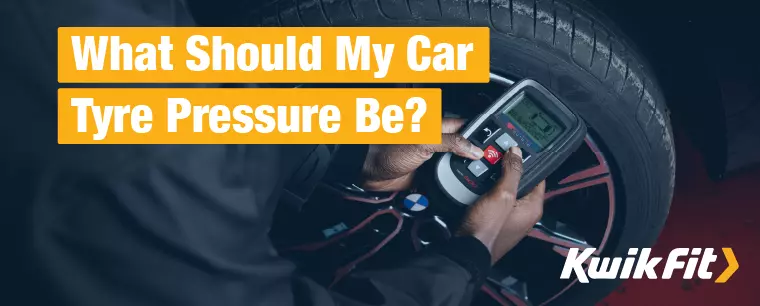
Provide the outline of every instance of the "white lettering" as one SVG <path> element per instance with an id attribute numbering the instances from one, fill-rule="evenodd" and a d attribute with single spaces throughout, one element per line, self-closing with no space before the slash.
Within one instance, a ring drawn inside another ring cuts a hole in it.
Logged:
<path id="1" fill-rule="evenodd" d="M 356 123 L 356 131 L 360 133 L 367 132 L 374 132 L 378 130 L 380 126 L 380 119 L 377 113 L 379 110 L 379 104 L 377 100 L 373 98 L 357 98 L 356 101 L 357 118 Z M 366 123 L 369 119 L 369 124 Z"/>
<path id="2" fill-rule="evenodd" d="M 100 36 L 96 48 L 96 44 L 93 36 L 85 36 L 84 52 L 83 53 L 80 36 L 73 36 L 71 37 L 76 69 L 79 70 L 88 70 L 88 63 L 92 62 L 92 70 L 99 71 L 103 70 L 104 62 L 106 55 L 105 55 L 109 37 L 107 36 Z"/>
<path id="3" fill-rule="evenodd" d="M 583 251 L 579 257 L 578 254 L 579 248 L 570 248 L 564 264 L 560 279 L 569 279 L 572 271 L 576 274 L 576 276 L 581 283 L 588 283 L 588 279 L 583 268 L 582 264 L 592 255 L 595 250 L 594 248 L 588 248 Z"/>
<path id="4" fill-rule="evenodd" d="M 641 279 L 645 272 L 648 278 L 653 279 L 657 278 L 656 272 L 654 271 L 654 267 L 663 259 L 659 257 L 648 258 L 652 249 L 648 248 L 642 248 L 641 251 L 635 270 L 634 269 L 633 279 Z"/>
<path id="5" fill-rule="evenodd" d="M 595 279 L 614 279 L 617 275 L 622 259 L 618 257 L 612 258 L 600 258 L 596 257 L 591 259 L 589 266 L 588 273 L 588 277 Z"/>

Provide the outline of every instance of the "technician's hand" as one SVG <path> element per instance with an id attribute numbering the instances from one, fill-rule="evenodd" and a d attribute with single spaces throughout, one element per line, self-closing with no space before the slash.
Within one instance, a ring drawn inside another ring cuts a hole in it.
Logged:
<path id="1" fill-rule="evenodd" d="M 493 263 L 499 260 L 521 240 L 525 237 L 542 215 L 545 189 L 545 182 L 541 182 L 534 190 L 523 198 L 518 200 L 516 196 L 522 172 L 522 155 L 519 148 L 512 147 L 502 161 L 503 175 L 492 190 L 478 199 L 470 208 L 457 234 L 461 236 L 471 235 L 483 242 L 490 251 Z"/>
<path id="2" fill-rule="evenodd" d="M 414 171 L 437 152 L 451 152 L 457 155 L 475 160 L 480 159 L 484 154 L 482 150 L 465 139 L 460 134 L 456 133 L 465 122 L 461 119 L 444 118 L 442 122 L 442 143 L 435 145 L 370 145 L 368 154 L 363 167 L 364 188 L 373 191 L 397 191 L 407 189 L 411 186 Z"/>

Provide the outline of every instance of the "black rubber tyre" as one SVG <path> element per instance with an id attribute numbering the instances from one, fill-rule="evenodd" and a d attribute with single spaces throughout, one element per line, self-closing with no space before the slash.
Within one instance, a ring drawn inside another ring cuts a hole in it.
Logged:
<path id="1" fill-rule="evenodd" d="M 281 26 L 487 26 L 491 28 L 491 70 L 516 79 L 529 77 L 547 85 L 586 120 L 596 139 L 601 142 L 608 159 L 612 159 L 616 193 L 616 215 L 611 243 L 605 249 L 604 256 L 625 256 L 629 247 L 649 247 L 655 242 L 668 214 L 674 185 L 675 157 L 672 133 L 663 95 L 651 71 L 620 32 L 600 13 L 584 2 L 571 0 L 489 0 L 283 0 L 271 4 L 247 9 L 246 25 Z M 620 285 L 618 280 L 593 280 L 588 284 L 577 284 L 552 302 L 556 305 L 592 305 Z"/>

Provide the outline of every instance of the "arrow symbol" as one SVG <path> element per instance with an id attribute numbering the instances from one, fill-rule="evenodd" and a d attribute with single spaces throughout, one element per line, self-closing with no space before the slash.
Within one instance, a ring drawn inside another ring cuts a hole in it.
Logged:
<path id="1" fill-rule="evenodd" d="M 730 277 L 738 270 L 739 266 L 738 262 L 731 248 L 722 248 L 725 257 L 727 262 L 728 262 L 728 266 L 715 281 L 715 283 L 723 283 L 727 282 Z"/>

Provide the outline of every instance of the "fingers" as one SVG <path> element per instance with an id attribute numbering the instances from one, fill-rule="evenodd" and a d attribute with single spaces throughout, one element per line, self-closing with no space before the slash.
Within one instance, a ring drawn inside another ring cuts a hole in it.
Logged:
<path id="1" fill-rule="evenodd" d="M 502 176 L 497 183 L 494 189 L 501 193 L 508 198 L 512 198 L 516 197 L 520 180 L 522 173 L 522 151 L 517 147 L 511 147 L 504 157 L 502 163 Z"/>
<path id="2" fill-rule="evenodd" d="M 475 160 L 482 158 L 484 153 L 482 149 L 474 145 L 456 132 L 463 126 L 466 121 L 464 119 L 456 118 L 443 118 L 442 123 L 442 143 L 439 145 L 427 145 L 421 146 L 426 153 L 445 152 L 450 152 L 459 156 Z"/>
<path id="3" fill-rule="evenodd" d="M 500 182 L 501 188 L 514 192 L 516 194 L 522 173 L 523 169 L 522 154 L 521 150 L 517 147 L 511 147 L 505 156 L 502 165 L 502 176 Z"/>
<path id="4" fill-rule="evenodd" d="M 437 145 L 428 145 L 424 146 L 424 149 L 431 153 L 434 152 L 451 152 L 459 156 L 476 160 L 482 158 L 484 153 L 483 150 L 476 146 L 459 134 L 455 133 L 448 134 L 443 134 L 441 144 Z"/>
<path id="5" fill-rule="evenodd" d="M 457 118 L 443 118 L 442 121 L 442 133 L 445 134 L 454 133 L 458 132 L 461 127 L 463 126 L 466 121 L 465 119 Z"/>

